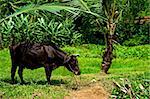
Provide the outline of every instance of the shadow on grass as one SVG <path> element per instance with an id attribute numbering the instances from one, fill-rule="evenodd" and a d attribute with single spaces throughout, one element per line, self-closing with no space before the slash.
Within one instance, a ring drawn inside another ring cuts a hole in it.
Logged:
<path id="1" fill-rule="evenodd" d="M 65 82 L 62 80 L 51 80 L 51 84 L 49 85 L 53 85 L 56 86 L 54 85 L 59 86 L 63 84 L 67 84 L 67 82 Z M 35 84 L 40 85 L 47 85 L 48 83 L 49 82 L 45 81 L 39 80 L 41 81 L 31 81 Z M 31 83 L 30 81 L 29 83 Z"/>
<path id="2" fill-rule="evenodd" d="M 23 84 L 19 81 L 15 79 L 15 81 L 16 82 L 12 83 L 11 79 L 7 78 L 3 79 L 0 79 L 0 81 L 8 84 L 12 84 L 16 85 L 14 84 L 27 85 L 34 85 L 32 84 L 39 85 L 48 85 L 48 82 L 46 81 L 41 80 L 39 81 L 34 81 L 36 80 L 30 81 L 32 82 L 27 81 L 24 83 Z M 51 80 L 51 84 L 49 85 L 59 86 L 63 84 L 67 84 L 67 82 L 65 82 L 61 79 L 62 80 Z"/>

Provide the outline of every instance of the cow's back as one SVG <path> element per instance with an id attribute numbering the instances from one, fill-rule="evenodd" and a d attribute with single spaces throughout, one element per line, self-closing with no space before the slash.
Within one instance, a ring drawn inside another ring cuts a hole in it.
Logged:
<path id="1" fill-rule="evenodd" d="M 10 51 L 13 63 L 15 63 L 17 65 L 23 65 L 28 68 L 31 69 L 39 68 L 40 67 L 47 63 L 50 64 L 60 60 L 60 59 L 63 60 L 63 56 L 65 53 L 66 52 L 62 52 L 52 46 L 48 45 L 46 45 L 35 43 L 29 43 L 23 42 L 21 43 L 10 47 Z"/>
<path id="2" fill-rule="evenodd" d="M 43 64 L 47 61 L 47 56 L 48 56 L 43 45 L 37 44 L 33 44 L 35 45 L 31 45 L 33 46 L 29 48 L 26 52 L 23 60 L 27 62 L 27 63 L 31 63 L 32 61 L 32 63 Z M 27 59 L 29 60 L 26 60 Z"/>

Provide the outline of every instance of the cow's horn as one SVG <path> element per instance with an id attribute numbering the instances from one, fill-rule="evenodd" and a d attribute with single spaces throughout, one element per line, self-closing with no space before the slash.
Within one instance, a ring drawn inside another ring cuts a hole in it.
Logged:
<path id="1" fill-rule="evenodd" d="M 73 56 L 77 56 L 76 57 L 80 56 L 80 54 L 73 54 Z"/>

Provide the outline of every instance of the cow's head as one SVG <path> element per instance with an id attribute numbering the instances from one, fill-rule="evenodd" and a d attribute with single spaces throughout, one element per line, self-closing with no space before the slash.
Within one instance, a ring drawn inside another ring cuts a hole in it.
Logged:
<path id="1" fill-rule="evenodd" d="M 77 55 L 73 55 L 69 56 L 65 61 L 64 64 L 67 69 L 72 72 L 76 75 L 80 75 L 81 74 L 80 71 L 78 64 Z"/>

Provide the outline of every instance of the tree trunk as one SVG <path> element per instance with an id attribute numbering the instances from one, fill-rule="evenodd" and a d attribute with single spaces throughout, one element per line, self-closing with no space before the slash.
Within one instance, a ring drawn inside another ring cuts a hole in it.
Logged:
<path id="1" fill-rule="evenodd" d="M 107 34 L 106 35 L 106 46 L 102 59 L 103 57 L 102 66 L 102 70 L 101 68 L 102 72 L 103 72 L 107 74 L 108 72 L 109 67 L 110 68 L 112 62 L 113 56 L 113 35 Z"/>

